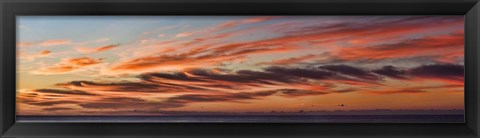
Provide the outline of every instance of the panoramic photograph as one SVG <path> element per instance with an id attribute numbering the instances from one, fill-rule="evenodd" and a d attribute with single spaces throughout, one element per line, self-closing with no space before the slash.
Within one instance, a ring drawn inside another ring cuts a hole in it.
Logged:
<path id="1" fill-rule="evenodd" d="M 16 120 L 20 122 L 100 122 L 207 123 L 214 122 L 237 123 L 464 123 L 464 16 L 456 16 L 16 16 L 17 33 L 16 56 Z"/>

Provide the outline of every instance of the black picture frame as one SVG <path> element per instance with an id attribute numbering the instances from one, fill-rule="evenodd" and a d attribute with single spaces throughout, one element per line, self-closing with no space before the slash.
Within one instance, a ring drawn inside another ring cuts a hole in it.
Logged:
<path id="1" fill-rule="evenodd" d="M 480 135 L 479 105 L 480 97 L 478 93 L 479 75 L 480 5 L 478 0 L 0 0 L 0 40 L 1 44 L 0 69 L 0 137 L 64 137 L 68 136 L 85 137 L 104 137 L 108 136 L 137 137 L 290 137 L 442 137 L 474 138 Z M 290 123 L 189 123 L 35 123 L 15 122 L 15 95 L 16 79 L 15 72 L 16 55 L 15 46 L 16 42 L 15 19 L 19 15 L 465 15 L 465 123 L 380 123 L 376 124 L 362 123 L 344 123 L 338 124 L 320 123 L 316 124 Z"/>

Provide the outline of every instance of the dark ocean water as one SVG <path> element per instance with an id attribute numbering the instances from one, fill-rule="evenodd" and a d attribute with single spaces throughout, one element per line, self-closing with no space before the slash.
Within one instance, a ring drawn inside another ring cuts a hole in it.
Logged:
<path id="1" fill-rule="evenodd" d="M 464 123 L 464 115 L 172 115 L 170 116 L 50 116 L 46 117 L 36 116 L 17 116 L 17 121 L 22 122 L 142 122 L 146 123 L 177 122 L 185 122 L 204 123 L 215 122 L 236 123 L 240 122 L 253 123 Z"/>

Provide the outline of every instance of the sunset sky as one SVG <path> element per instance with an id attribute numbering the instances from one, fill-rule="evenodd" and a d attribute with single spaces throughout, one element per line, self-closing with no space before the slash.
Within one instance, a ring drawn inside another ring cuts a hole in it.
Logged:
<path id="1" fill-rule="evenodd" d="M 464 16 L 17 16 L 17 115 L 119 115 L 158 114 L 162 111 L 257 112 L 315 110 L 426 109 L 464 109 Z"/>

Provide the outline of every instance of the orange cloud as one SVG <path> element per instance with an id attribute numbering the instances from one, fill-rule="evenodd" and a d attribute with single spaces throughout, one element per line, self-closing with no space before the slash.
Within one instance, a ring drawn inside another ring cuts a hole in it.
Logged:
<path id="1" fill-rule="evenodd" d="M 86 53 L 101 52 L 105 51 L 110 50 L 119 46 L 118 44 L 110 44 L 112 45 L 108 45 L 92 48 L 87 48 L 79 47 L 75 48 L 78 52 L 82 53 Z"/>
<path id="2" fill-rule="evenodd" d="M 44 67 L 38 70 L 33 72 L 35 74 L 60 74 L 67 73 L 81 69 L 87 67 L 94 65 L 99 64 L 103 62 L 103 59 L 96 59 L 85 57 L 81 57 L 79 58 L 70 58 L 64 59 L 60 62 L 51 67 Z"/>
<path id="3" fill-rule="evenodd" d="M 39 54 L 42 56 L 45 56 L 51 53 L 51 51 L 47 50 L 42 50 L 42 52 L 41 50 Z"/>
<path id="4" fill-rule="evenodd" d="M 101 63 L 103 59 L 94 59 L 86 57 L 82 57 L 78 58 L 70 58 L 65 60 L 67 64 L 69 64 L 77 66 L 88 66 L 96 64 Z"/>
<path id="5" fill-rule="evenodd" d="M 374 46 L 355 46 L 343 48 L 339 49 L 334 55 L 343 60 L 359 60 L 361 59 L 372 60 L 391 59 L 400 58 L 420 56 L 434 56 L 438 55 L 447 56 L 449 57 L 438 57 L 443 60 L 453 58 L 450 56 L 459 56 L 458 53 L 463 53 L 464 39 L 463 34 L 451 34 L 449 35 L 443 35 L 426 37 L 418 39 L 413 39 L 399 42 L 395 43 L 378 45 Z"/>

